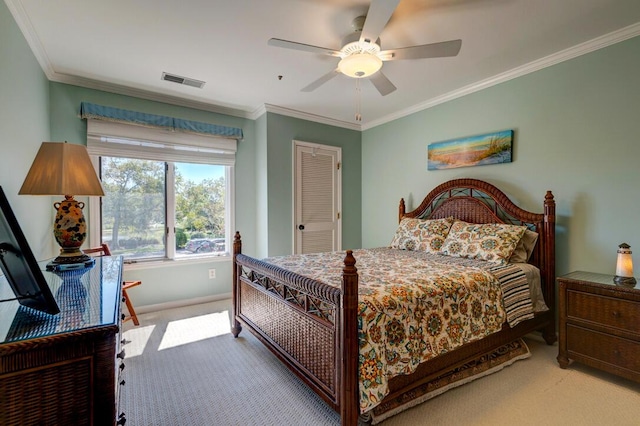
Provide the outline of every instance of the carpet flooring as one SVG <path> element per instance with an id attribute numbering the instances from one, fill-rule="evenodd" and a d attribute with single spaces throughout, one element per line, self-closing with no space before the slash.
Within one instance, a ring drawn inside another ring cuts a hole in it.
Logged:
<path id="1" fill-rule="evenodd" d="M 124 327 L 126 357 L 124 375 L 126 383 L 120 394 L 122 411 L 126 413 L 128 426 L 176 425 L 181 426 L 237 426 L 339 425 L 339 416 L 291 373 L 257 339 L 244 330 L 236 340 L 229 334 L 230 301 L 226 300 L 139 315 L 140 327 L 128 322 Z M 507 424 L 532 425 L 640 425 L 640 385 L 578 364 L 573 364 L 566 370 L 560 369 L 556 361 L 557 346 L 548 346 L 536 336 L 526 336 L 525 341 L 533 355 L 528 359 L 519 361 L 501 371 L 448 391 L 426 402 L 385 420 L 382 426 L 419 425 L 484 425 Z"/>

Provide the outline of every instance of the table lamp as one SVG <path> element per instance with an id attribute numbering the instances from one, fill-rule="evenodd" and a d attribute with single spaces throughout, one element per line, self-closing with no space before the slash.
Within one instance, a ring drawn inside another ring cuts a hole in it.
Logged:
<path id="1" fill-rule="evenodd" d="M 617 253 L 616 274 L 614 278 L 614 282 L 619 285 L 634 287 L 636 284 L 636 280 L 633 275 L 632 253 L 628 244 L 624 243 L 619 245 Z"/>
<path id="2" fill-rule="evenodd" d="M 93 259 L 83 253 L 80 249 L 86 237 L 86 223 L 82 210 L 85 203 L 74 200 L 74 195 L 91 196 L 103 196 L 104 192 L 85 146 L 63 142 L 43 142 L 18 194 L 41 195 L 65 195 L 65 200 L 52 204 L 57 212 L 53 227 L 53 231 L 56 241 L 61 247 L 59 256 L 49 263 L 48 267 L 58 265 L 79 265 L 91 263 Z"/>

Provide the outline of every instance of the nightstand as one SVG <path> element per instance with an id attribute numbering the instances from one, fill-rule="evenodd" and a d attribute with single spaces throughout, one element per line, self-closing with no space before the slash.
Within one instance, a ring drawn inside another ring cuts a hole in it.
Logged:
<path id="1" fill-rule="evenodd" d="M 613 284 L 613 275 L 601 274 L 577 271 L 558 278 L 559 288 L 559 354 L 557 358 L 561 368 L 568 368 L 570 359 L 640 383 L 640 284 L 630 288 Z"/>

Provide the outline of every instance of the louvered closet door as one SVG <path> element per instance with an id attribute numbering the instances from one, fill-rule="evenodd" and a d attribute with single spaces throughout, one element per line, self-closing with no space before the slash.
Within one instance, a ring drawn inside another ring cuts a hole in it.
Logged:
<path id="1" fill-rule="evenodd" d="M 341 198 L 340 169 L 341 149 L 329 146 L 294 141 L 295 155 L 294 168 L 295 172 L 294 199 L 294 252 L 298 254 L 320 252 L 341 250 L 341 222 L 340 218 Z"/>

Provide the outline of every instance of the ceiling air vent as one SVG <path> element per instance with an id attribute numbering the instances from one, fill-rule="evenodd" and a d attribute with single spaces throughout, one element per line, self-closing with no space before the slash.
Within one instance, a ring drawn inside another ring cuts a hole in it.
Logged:
<path id="1" fill-rule="evenodd" d="M 200 88 L 204 86 L 205 82 L 198 80 L 180 76 L 163 72 L 161 78 L 163 80 L 172 82 L 193 87 Z"/>

